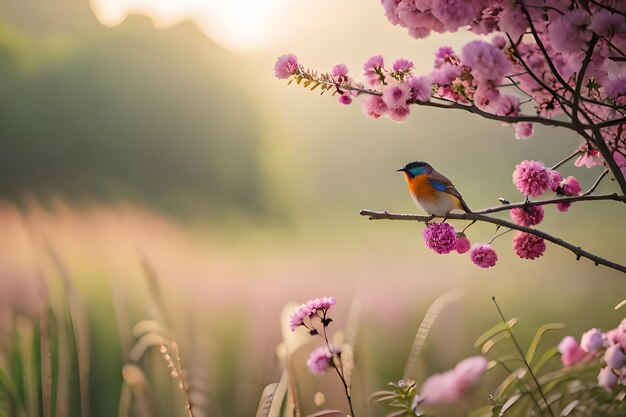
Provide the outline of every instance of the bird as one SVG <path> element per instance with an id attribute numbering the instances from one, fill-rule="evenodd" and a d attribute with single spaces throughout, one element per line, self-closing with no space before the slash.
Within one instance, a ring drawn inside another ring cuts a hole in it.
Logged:
<path id="1" fill-rule="evenodd" d="M 445 216 L 451 211 L 456 209 L 471 213 L 471 211 L 461 195 L 450 180 L 435 170 L 430 164 L 420 161 L 414 161 L 408 163 L 397 171 L 403 172 L 405 178 L 412 198 L 417 205 L 422 208 L 431 216 Z"/>

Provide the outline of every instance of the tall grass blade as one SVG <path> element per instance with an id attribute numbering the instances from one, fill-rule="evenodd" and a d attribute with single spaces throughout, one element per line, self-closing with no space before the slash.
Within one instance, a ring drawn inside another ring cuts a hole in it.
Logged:
<path id="1" fill-rule="evenodd" d="M 526 355 L 526 362 L 531 363 L 533 359 L 538 346 L 544 334 L 550 331 L 557 330 L 563 330 L 566 326 L 561 323 L 551 323 L 542 326 L 538 328 L 528 349 Z"/>
<path id="2" fill-rule="evenodd" d="M 261 397 L 257 411 L 256 417 L 268 417 L 272 403 L 273 402 L 275 393 L 279 383 L 271 383 L 265 387 L 261 395 Z"/>
<path id="3" fill-rule="evenodd" d="M 448 305 L 455 302 L 461 298 L 461 293 L 459 289 L 455 288 L 439 296 L 429 307 L 419 327 L 405 365 L 403 376 L 403 380 L 411 379 L 414 377 L 417 360 L 422 347 L 439 313 Z"/>
<path id="4" fill-rule="evenodd" d="M 479 336 L 475 342 L 473 346 L 477 348 L 500 333 L 504 332 L 513 327 L 518 323 L 519 319 L 517 318 L 511 318 L 505 323 L 501 322 L 495 325 L 491 328 Z"/>

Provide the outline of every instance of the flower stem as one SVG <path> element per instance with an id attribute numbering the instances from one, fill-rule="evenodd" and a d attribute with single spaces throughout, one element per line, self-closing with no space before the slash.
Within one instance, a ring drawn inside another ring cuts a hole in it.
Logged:
<path id="1" fill-rule="evenodd" d="M 323 337 L 325 341 L 327 347 L 331 355 L 331 365 L 335 370 L 341 381 L 343 386 L 344 390 L 349 406 L 350 412 L 352 417 L 356 417 L 354 412 L 351 398 L 350 389 L 343 373 L 343 367 L 341 359 L 340 354 L 337 354 L 341 370 L 337 367 L 334 360 L 335 354 L 328 339 L 326 329 L 326 325 L 323 325 Z M 326 312 L 324 311 L 323 319 L 326 320 Z"/>

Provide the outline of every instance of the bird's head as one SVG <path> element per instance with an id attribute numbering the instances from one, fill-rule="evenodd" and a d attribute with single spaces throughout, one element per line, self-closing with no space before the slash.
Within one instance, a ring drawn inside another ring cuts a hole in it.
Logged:
<path id="1" fill-rule="evenodd" d="M 419 161 L 415 161 L 407 163 L 404 167 L 397 170 L 403 172 L 409 178 L 414 178 L 424 174 L 428 174 L 433 171 L 432 166 L 425 162 Z"/>

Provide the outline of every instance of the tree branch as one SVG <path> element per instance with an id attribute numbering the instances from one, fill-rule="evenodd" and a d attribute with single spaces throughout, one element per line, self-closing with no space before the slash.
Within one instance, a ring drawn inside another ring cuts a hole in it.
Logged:
<path id="1" fill-rule="evenodd" d="M 510 210 L 516 208 L 523 208 L 570 202 L 568 203 L 590 201 L 607 201 L 611 200 L 626 203 L 626 196 L 621 196 L 615 193 L 595 196 L 586 194 L 576 196 L 572 196 L 552 199 L 539 201 L 514 203 L 487 208 L 475 211 L 472 213 L 481 214 L 487 214 Z M 608 173 L 608 170 L 604 172 Z"/>
<path id="2" fill-rule="evenodd" d="M 497 225 L 535 235 L 564 248 L 567 249 L 576 255 L 576 259 L 585 258 L 589 259 L 596 265 L 603 265 L 607 267 L 621 272 L 626 273 L 626 266 L 615 263 L 588 252 L 579 247 L 540 230 L 518 225 L 505 220 L 476 213 L 449 213 L 444 217 L 448 219 L 478 221 Z M 379 212 L 367 210 L 361 210 L 359 215 L 368 216 L 370 220 L 377 220 L 381 219 L 392 220 L 417 221 L 426 223 L 434 218 L 444 218 L 443 216 L 426 216 L 406 214 L 397 214 L 385 212 Z"/>

